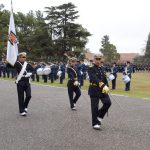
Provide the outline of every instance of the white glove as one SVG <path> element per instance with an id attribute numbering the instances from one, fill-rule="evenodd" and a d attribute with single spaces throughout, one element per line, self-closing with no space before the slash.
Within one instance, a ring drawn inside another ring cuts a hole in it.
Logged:
<path id="1" fill-rule="evenodd" d="M 29 77 L 33 74 L 29 72 L 29 73 L 26 74 L 25 77 Z"/>
<path id="2" fill-rule="evenodd" d="M 74 83 L 75 86 L 78 86 L 79 84 L 78 80 L 77 82 L 76 80 Z"/>
<path id="3" fill-rule="evenodd" d="M 108 86 L 105 85 L 102 90 L 102 93 L 108 93 L 109 91 L 109 90 Z"/>

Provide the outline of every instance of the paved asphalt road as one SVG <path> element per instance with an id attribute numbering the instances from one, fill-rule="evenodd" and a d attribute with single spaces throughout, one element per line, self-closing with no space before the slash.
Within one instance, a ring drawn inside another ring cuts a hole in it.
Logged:
<path id="1" fill-rule="evenodd" d="M 102 131 L 97 131 L 91 128 L 91 123 L 90 100 L 86 92 L 82 92 L 82 95 L 77 104 L 77 111 L 71 111 L 69 107 L 69 102 L 67 92 L 67 90 L 63 88 L 57 88 L 45 86 L 33 85 L 32 83 L 32 97 L 29 108 L 29 112 L 27 117 L 23 117 L 19 116 L 18 111 L 17 95 L 16 90 L 16 86 L 13 81 L 8 81 L 0 80 L 0 150 L 150 150 L 150 100 L 139 99 L 123 97 L 119 96 L 113 96 L 116 100 L 122 106 L 122 110 L 119 106 L 113 99 L 112 102 L 112 106 L 109 112 L 109 117 L 107 117 L 103 120 Z"/>

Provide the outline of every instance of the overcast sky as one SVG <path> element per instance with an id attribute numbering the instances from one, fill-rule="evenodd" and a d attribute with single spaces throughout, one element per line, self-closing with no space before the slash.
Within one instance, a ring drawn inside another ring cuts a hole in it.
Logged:
<path id="1" fill-rule="evenodd" d="M 57 6 L 66 3 L 71 2 L 76 5 L 80 16 L 77 22 L 83 25 L 92 35 L 89 39 L 89 43 L 85 46 L 90 49 L 91 52 L 98 52 L 101 45 L 101 40 L 104 35 L 109 35 L 111 43 L 117 47 L 118 52 L 131 52 L 140 53 L 145 47 L 149 32 L 150 32 L 150 0 L 40 0 L 42 1 L 34 0 L 13 0 L 13 6 L 14 12 L 20 11 L 26 14 L 30 10 L 39 10 L 44 11 L 44 7 Z M 0 4 L 4 4 L 6 9 L 10 10 L 10 0 L 0 0 Z"/>

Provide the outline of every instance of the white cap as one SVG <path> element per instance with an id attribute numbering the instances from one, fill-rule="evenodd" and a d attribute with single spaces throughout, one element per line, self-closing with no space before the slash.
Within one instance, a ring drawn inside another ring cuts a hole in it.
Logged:
<path id="1" fill-rule="evenodd" d="M 19 56 L 26 56 L 27 55 L 26 52 L 22 52 L 17 55 Z"/>

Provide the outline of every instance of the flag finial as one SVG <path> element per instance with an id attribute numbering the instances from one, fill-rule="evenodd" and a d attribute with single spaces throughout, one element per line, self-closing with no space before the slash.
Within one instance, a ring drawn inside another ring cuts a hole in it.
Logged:
<path id="1" fill-rule="evenodd" d="M 13 13 L 13 5 L 12 0 L 11 1 L 11 10 Z"/>

